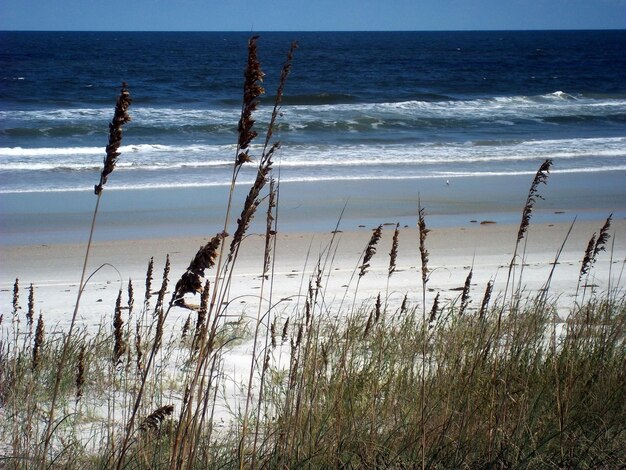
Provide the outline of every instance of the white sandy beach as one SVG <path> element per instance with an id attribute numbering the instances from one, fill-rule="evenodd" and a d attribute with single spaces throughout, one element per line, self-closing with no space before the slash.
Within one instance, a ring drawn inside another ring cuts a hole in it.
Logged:
<path id="1" fill-rule="evenodd" d="M 430 254 L 427 308 L 437 292 L 445 301 L 457 298 L 471 267 L 474 271 L 471 284 L 472 306 L 478 309 L 488 280 L 495 280 L 494 292 L 500 292 L 504 287 L 517 233 L 517 225 L 477 222 L 460 227 L 433 228 L 427 237 L 426 246 Z M 79 322 L 89 327 L 110 321 L 118 291 L 132 279 L 137 303 L 141 302 L 145 288 L 145 273 L 150 257 L 154 257 L 153 291 L 159 290 L 165 258 L 169 254 L 171 262 L 170 289 L 184 271 L 197 250 L 209 238 L 166 238 L 158 239 L 95 242 L 90 256 L 88 273 L 95 272 L 85 291 L 79 313 Z M 352 278 L 371 235 L 371 227 L 360 227 L 355 230 L 336 232 L 331 256 L 327 256 L 327 249 L 332 233 L 286 233 L 278 235 L 272 293 L 274 301 L 282 298 L 285 308 L 297 301 L 298 294 L 304 291 L 319 259 L 325 268 L 325 303 L 337 309 L 345 294 L 351 300 L 354 296 L 357 275 Z M 2 268 L 0 296 L 5 316 L 10 311 L 14 280 L 19 278 L 21 306 L 26 308 L 28 286 L 32 283 L 35 288 L 35 309 L 45 315 L 47 328 L 66 327 L 71 317 L 85 249 L 85 244 L 1 246 Z M 531 224 L 527 237 L 522 285 L 531 292 L 541 288 L 547 279 L 555 256 L 566 236 L 570 223 Z M 572 304 L 584 251 L 591 236 L 600 230 L 602 221 L 577 221 L 561 254 L 549 292 L 562 308 Z M 261 283 L 263 236 L 251 234 L 245 240 L 235 269 L 230 298 L 236 299 L 230 312 L 236 315 L 256 310 Z M 421 278 L 417 228 L 401 227 L 396 271 L 389 281 L 389 306 L 396 307 L 406 293 L 413 303 L 421 303 Z M 626 220 L 613 220 L 607 250 L 599 255 L 588 282 L 597 291 L 624 286 L 622 272 L 626 255 Z M 386 294 L 387 276 L 392 236 L 395 224 L 384 225 L 383 234 L 370 268 L 358 285 L 358 299 L 365 299 Z M 215 274 L 211 269 L 206 275 L 212 281 Z M 199 296 L 188 301 L 199 303 Z M 267 282 L 264 297 L 269 294 Z"/>

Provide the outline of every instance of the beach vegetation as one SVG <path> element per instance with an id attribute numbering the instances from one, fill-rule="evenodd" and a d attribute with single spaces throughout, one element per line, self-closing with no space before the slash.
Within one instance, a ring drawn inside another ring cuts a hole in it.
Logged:
<path id="1" fill-rule="evenodd" d="M 544 288 L 537 292 L 524 290 L 524 237 L 530 229 L 531 214 L 553 163 L 548 159 L 540 165 L 525 202 L 505 287 L 492 280 L 480 288 L 482 302 L 471 303 L 473 271 L 470 267 L 457 298 L 443 300 L 434 281 L 426 209 L 416 200 L 417 239 L 406 241 L 398 223 L 389 235 L 382 224 L 373 229 L 339 301 L 326 295 L 333 282 L 340 220 L 326 246 L 303 261 L 303 286 L 289 298 L 274 296 L 276 237 L 279 229 L 280 179 L 272 164 L 280 146 L 275 130 L 297 43 L 291 44 L 280 75 L 269 124 L 260 146 L 252 145 L 259 136 L 254 120 L 264 79 L 255 36 L 249 40 L 238 139 L 223 226 L 201 247 L 182 272 L 173 272 L 169 257 L 148 259 L 145 280 L 130 280 L 95 332 L 75 324 L 81 293 L 87 281 L 85 262 L 69 331 L 51 327 L 44 310 L 36 316 L 32 284 L 25 296 L 16 278 L 0 337 L 0 467 L 11 469 L 45 469 L 371 468 L 625 468 L 626 464 L 626 297 L 618 282 L 602 291 L 585 282 L 599 256 L 610 256 L 611 216 L 592 238 L 582 258 L 576 294 L 566 311 L 558 311 L 548 277 Z M 265 217 L 259 291 L 250 292 L 255 307 L 242 310 L 231 293 L 241 246 L 246 243 L 252 217 Z M 116 109 L 101 180 L 95 190 L 98 201 L 120 155 L 121 128 L 128 120 L 129 93 L 124 84 Z M 401 263 L 403 242 L 418 246 L 414 285 L 408 292 L 393 292 L 393 278 Z M 359 284 L 369 277 L 373 260 L 384 256 L 379 246 L 386 237 L 390 242 L 386 273 L 375 297 L 359 298 Z M 234 224 L 233 194 L 241 166 L 257 164 L 256 176 Z M 240 353 L 246 344 L 244 371 L 235 376 L 224 364 L 227 356 Z M 552 269 L 558 269 L 558 252 Z"/>

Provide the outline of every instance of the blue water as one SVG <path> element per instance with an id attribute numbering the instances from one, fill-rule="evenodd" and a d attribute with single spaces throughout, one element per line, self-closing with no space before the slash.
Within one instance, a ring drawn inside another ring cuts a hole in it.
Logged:
<path id="1" fill-rule="evenodd" d="M 297 228 L 314 219 L 331 228 L 345 202 L 351 199 L 344 218 L 364 223 L 413 219 L 417 192 L 435 215 L 511 213 L 523 205 L 529 181 L 544 158 L 554 159 L 548 199 L 537 208 L 553 212 L 596 211 L 602 219 L 612 210 L 621 217 L 626 210 L 626 31 L 516 32 L 261 33 L 259 48 L 267 92 L 256 116 L 259 134 L 268 122 L 280 69 L 292 39 L 299 41 L 275 137 L 283 144 L 275 159 L 283 187 L 283 221 Z M 100 233 L 109 238 L 216 232 L 232 172 L 249 33 L 0 32 L 0 232 L 3 243 L 82 240 L 88 226 L 114 105 L 122 81 L 127 82 L 132 96 L 131 121 L 125 126 L 119 163 L 106 185 Z M 256 172 L 252 163 L 240 173 L 240 198 Z"/>
<path id="2" fill-rule="evenodd" d="M 397 32 L 375 33 L 264 33 L 259 40 L 259 54 L 266 77 L 267 93 L 257 118 L 260 131 L 267 122 L 280 68 L 292 39 L 300 41 L 285 92 L 285 102 L 276 137 L 284 144 L 279 156 L 282 181 L 451 178 L 458 176 L 532 174 L 543 159 L 554 158 L 556 171 L 594 174 L 626 170 L 626 31 L 562 31 L 558 32 Z M 89 190 L 97 181 L 119 83 L 126 80 L 134 101 L 130 111 L 133 121 L 126 126 L 119 165 L 106 189 L 228 185 L 234 155 L 248 33 L 161 33 L 1 32 L 0 41 L 0 193 L 47 191 Z M 252 167 L 241 175 L 241 182 L 251 181 L 255 173 Z"/>

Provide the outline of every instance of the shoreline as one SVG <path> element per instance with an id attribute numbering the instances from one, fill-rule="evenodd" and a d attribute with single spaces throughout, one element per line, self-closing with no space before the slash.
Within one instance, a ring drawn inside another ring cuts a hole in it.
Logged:
<path id="1" fill-rule="evenodd" d="M 501 224 L 518 224 L 532 176 L 526 175 L 466 177 L 415 180 L 410 179 L 289 183 L 280 184 L 279 231 L 292 233 L 303 232 L 326 232 L 334 229 L 341 216 L 340 228 L 347 231 L 358 229 L 360 225 L 375 226 L 381 223 L 397 223 L 415 226 L 418 198 L 426 211 L 432 227 L 469 226 L 471 220 L 492 220 Z M 228 193 L 228 187 L 204 187 L 199 188 L 146 189 L 138 190 L 106 190 L 101 202 L 95 236 L 100 241 L 132 239 L 167 238 L 182 236 L 204 236 L 221 230 Z M 26 193 L 0 194 L 0 247 L 23 244 L 86 243 L 95 199 L 91 191 L 80 192 Z M 533 216 L 535 222 L 555 223 L 577 219 L 601 221 L 613 212 L 615 220 L 626 218 L 626 191 L 623 187 L 624 172 L 606 173 L 600 179 L 584 174 L 556 173 L 550 175 L 547 186 L 540 185 L 539 190 L 544 199 L 537 202 Z M 236 219 L 248 189 L 248 185 L 238 185 L 235 190 L 231 220 Z M 251 224 L 251 231 L 263 231 L 263 222 L 258 215 Z"/>

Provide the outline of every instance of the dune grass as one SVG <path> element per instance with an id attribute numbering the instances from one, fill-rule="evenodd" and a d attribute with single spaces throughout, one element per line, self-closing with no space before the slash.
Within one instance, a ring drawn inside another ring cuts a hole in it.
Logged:
<path id="1" fill-rule="evenodd" d="M 11 314 L 5 315 L 0 348 L 0 466 L 17 469 L 284 468 L 624 468 L 626 459 L 626 296 L 620 290 L 591 291 L 583 281 L 610 240 L 610 216 L 584 255 L 579 278 L 572 280 L 579 290 L 562 322 L 548 284 L 538 292 L 523 291 L 524 239 L 541 182 L 546 184 L 551 162 L 544 162 L 531 183 L 503 293 L 492 298 L 494 283 L 490 281 L 479 306 L 469 304 L 472 270 L 457 301 L 426 303 L 426 290 L 430 280 L 427 219 L 421 206 L 416 213 L 419 252 L 413 292 L 422 292 L 422 302 L 388 303 L 399 250 L 397 224 L 394 232 L 387 276 L 378 296 L 357 304 L 356 291 L 377 252 L 382 226 L 374 229 L 338 307 L 325 297 L 333 281 L 334 237 L 315 261 L 304 294 L 292 293 L 297 305 L 288 308 L 273 297 L 274 265 L 280 202 L 280 181 L 272 182 L 272 159 L 279 146 L 273 135 L 296 44 L 291 46 L 281 74 L 271 119 L 259 154 L 257 175 L 235 225 L 231 223 L 231 198 L 226 209 L 224 227 L 196 254 L 183 274 L 171 273 L 168 259 L 156 280 L 154 259 L 148 261 L 143 298 L 136 297 L 133 281 L 119 295 L 110 317 L 92 334 L 73 324 L 71 333 L 45 330 L 45 311 L 35 319 L 31 285 L 25 309 L 19 281 L 15 281 Z M 267 206 L 261 293 L 255 293 L 257 308 L 251 316 L 237 311 L 230 296 L 237 259 L 251 220 L 263 203 Z M 253 120 L 264 76 L 257 58 L 257 37 L 249 41 L 238 146 L 233 164 L 231 195 L 241 166 L 253 161 L 250 144 L 257 136 Z M 243 378 L 232 378 L 224 368 L 224 357 L 244 341 L 253 345 Z M 187 312 L 181 324 L 169 318 L 173 310 Z M 99 186 L 98 201 L 114 163 Z"/>

